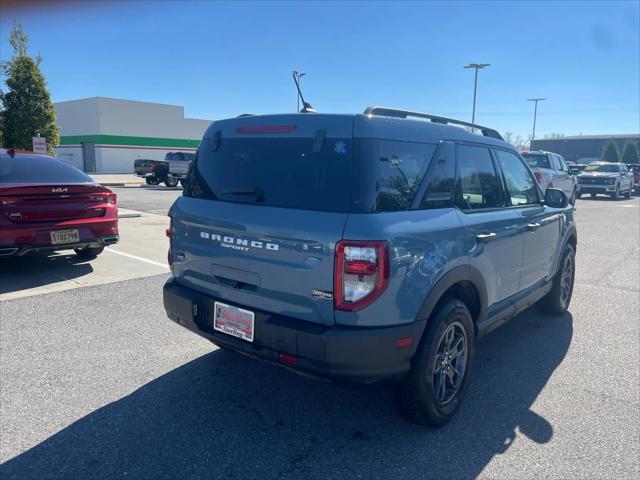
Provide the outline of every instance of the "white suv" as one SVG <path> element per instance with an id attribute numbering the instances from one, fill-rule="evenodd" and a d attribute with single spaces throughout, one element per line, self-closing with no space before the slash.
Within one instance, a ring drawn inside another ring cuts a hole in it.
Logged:
<path id="1" fill-rule="evenodd" d="M 543 192 L 548 188 L 554 188 L 562 190 L 570 200 L 571 205 L 575 205 L 577 186 L 577 181 L 575 177 L 569 173 L 569 169 L 563 157 L 555 153 L 542 151 L 529 151 L 520 153 L 527 162 Z"/>

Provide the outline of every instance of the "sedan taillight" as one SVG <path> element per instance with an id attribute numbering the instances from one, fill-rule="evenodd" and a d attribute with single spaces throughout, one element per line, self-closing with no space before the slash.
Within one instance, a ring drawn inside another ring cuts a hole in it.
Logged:
<path id="1" fill-rule="evenodd" d="M 357 311 L 369 305 L 382 294 L 388 284 L 389 272 L 389 251 L 387 243 L 383 241 L 339 241 L 336 247 L 336 254 L 334 287 L 335 309 L 346 311 Z"/>

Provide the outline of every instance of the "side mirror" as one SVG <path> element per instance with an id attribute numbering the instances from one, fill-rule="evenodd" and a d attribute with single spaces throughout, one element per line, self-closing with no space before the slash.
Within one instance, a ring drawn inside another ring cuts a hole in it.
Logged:
<path id="1" fill-rule="evenodd" d="M 545 196 L 544 200 L 545 204 L 551 207 L 556 208 L 566 208 L 568 205 L 568 199 L 565 193 L 561 190 L 553 188 L 547 188 L 545 192 Z"/>

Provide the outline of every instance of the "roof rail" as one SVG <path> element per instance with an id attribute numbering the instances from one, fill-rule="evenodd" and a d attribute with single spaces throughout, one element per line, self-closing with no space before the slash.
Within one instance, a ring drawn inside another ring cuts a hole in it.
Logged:
<path id="1" fill-rule="evenodd" d="M 364 114 L 369 115 L 373 115 L 386 116 L 400 118 L 408 118 L 412 117 L 429 119 L 433 123 L 459 125 L 480 130 L 483 135 L 489 137 L 504 141 L 499 132 L 493 129 L 475 124 L 440 116 L 424 113 L 398 109 L 375 106 L 370 106 L 365 109 Z"/>

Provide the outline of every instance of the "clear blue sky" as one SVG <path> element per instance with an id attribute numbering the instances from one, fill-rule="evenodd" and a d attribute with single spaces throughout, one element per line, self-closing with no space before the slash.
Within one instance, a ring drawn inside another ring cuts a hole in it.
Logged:
<path id="1" fill-rule="evenodd" d="M 31 6 L 2 0 L 0 8 L 0 59 L 7 59 L 11 54 L 7 41 L 13 20 L 21 21 L 30 38 L 30 52 L 43 54 L 43 66 L 54 101 L 101 96 L 183 105 L 188 117 L 217 119 L 244 113 L 286 112 L 295 110 L 296 99 L 290 72 L 295 69 L 308 73 L 303 82 L 305 97 L 321 112 L 360 112 L 369 104 L 407 108 L 470 120 L 474 74 L 462 66 L 470 62 L 491 63 L 491 67 L 480 72 L 476 122 L 525 136 L 531 131 L 533 105 L 525 100 L 530 97 L 546 97 L 539 110 L 537 134 L 637 133 L 640 129 L 640 2 L 483 2 L 365 2 L 343 3 L 250 2 L 240 3 L 148 1 L 136 2 L 47 2 Z"/>

